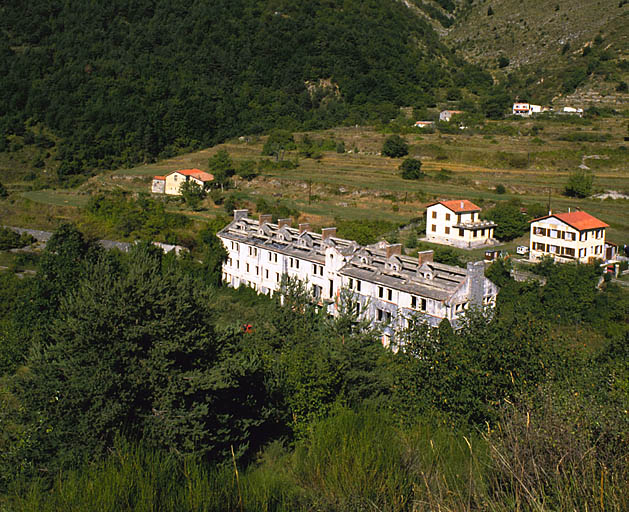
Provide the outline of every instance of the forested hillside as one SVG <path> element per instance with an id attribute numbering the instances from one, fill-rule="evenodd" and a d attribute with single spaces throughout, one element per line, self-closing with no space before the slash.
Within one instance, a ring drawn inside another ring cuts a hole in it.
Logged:
<path id="1" fill-rule="evenodd" d="M 341 123 L 396 117 L 398 105 L 424 106 L 434 101 L 434 91 L 457 70 L 452 57 L 427 20 L 400 2 L 369 0 L 295 2 L 281 1 L 236 0 L 192 3 L 168 0 L 145 1 L 75 2 L 29 0 L 2 4 L 0 17 L 0 151 L 12 150 L 20 143 L 36 143 L 45 149 L 57 144 L 58 174 L 62 178 L 99 168 L 108 168 L 166 157 L 184 149 L 208 146 L 231 136 L 260 132 L 272 127 L 315 129 Z"/>

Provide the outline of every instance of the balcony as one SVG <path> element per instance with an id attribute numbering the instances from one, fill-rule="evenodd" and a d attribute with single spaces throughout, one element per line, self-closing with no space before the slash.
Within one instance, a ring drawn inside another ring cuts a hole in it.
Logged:
<path id="1" fill-rule="evenodd" d="M 486 220 L 478 220 L 480 221 L 467 222 L 463 222 L 455 224 L 452 227 L 460 229 L 473 230 L 492 228 L 494 228 L 498 225 L 493 222 Z"/>

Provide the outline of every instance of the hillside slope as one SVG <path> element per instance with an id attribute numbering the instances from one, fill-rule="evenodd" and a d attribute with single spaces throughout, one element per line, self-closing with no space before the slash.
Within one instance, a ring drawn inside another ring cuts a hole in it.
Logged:
<path id="1" fill-rule="evenodd" d="M 627 81 L 629 70 L 629 2 L 621 0 L 557 0 L 550 2 L 543 0 L 491 0 L 475 1 L 468 10 L 460 10 L 456 23 L 450 28 L 445 40 L 465 58 L 493 69 L 495 76 L 511 74 L 509 79 L 526 96 L 536 96 L 537 101 L 547 101 L 559 95 L 572 93 L 576 88 L 592 89 L 603 95 L 613 95 L 608 102 L 622 104 L 628 99 L 622 94 L 616 95 L 618 84 Z"/>
<path id="2" fill-rule="evenodd" d="M 361 122 L 373 115 L 386 119 L 395 117 L 398 105 L 416 105 L 431 102 L 432 92 L 457 68 L 450 53 L 428 21 L 404 4 L 393 0 L 291 2 L 278 0 L 218 0 L 210 3 L 163 0 L 148 1 L 75 2 L 29 0 L 0 6 L 0 90 L 9 92 L 0 96 L 0 151 L 9 149 L 13 140 L 31 130 L 36 134 L 42 126 L 60 139 L 58 175 L 65 178 L 93 168 L 114 167 L 167 156 L 186 148 L 204 147 L 238 134 L 259 132 L 278 125 L 288 129 L 325 127 L 342 122 Z"/>

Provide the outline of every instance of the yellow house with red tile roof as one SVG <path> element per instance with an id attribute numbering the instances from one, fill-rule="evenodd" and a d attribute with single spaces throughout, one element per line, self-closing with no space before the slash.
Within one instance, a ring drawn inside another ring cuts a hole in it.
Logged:
<path id="1" fill-rule="evenodd" d="M 587 263 L 597 259 L 605 259 L 605 229 L 610 226 L 602 221 L 583 211 L 551 214 L 531 221 L 530 242 L 530 259 L 536 261 L 545 256 L 551 256 L 558 262 L 578 261 L 583 263 Z"/>
<path id="2" fill-rule="evenodd" d="M 163 193 L 169 195 L 181 195 L 180 188 L 183 183 L 190 181 L 197 183 L 202 188 L 208 188 L 210 183 L 215 179 L 212 174 L 196 169 L 186 169 L 174 171 L 164 176 L 154 176 L 151 189 L 153 193 Z"/>

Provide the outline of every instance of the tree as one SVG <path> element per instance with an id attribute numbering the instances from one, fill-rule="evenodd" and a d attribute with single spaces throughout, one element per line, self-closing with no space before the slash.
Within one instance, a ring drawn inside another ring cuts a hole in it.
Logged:
<path id="1" fill-rule="evenodd" d="M 8 192 L 5 186 L 0 182 L 0 198 L 4 198 L 8 196 Z"/>
<path id="2" fill-rule="evenodd" d="M 242 178 L 249 181 L 255 178 L 260 174 L 257 168 L 255 160 L 245 160 L 240 163 L 237 170 L 236 169 L 236 174 Z"/>
<path id="3" fill-rule="evenodd" d="M 209 170 L 214 176 L 214 182 L 215 186 L 220 186 L 221 190 L 224 190 L 224 187 L 228 185 L 229 179 L 234 175 L 235 171 L 233 162 L 229 154 L 226 150 L 220 150 L 210 158 L 208 164 Z"/>
<path id="4" fill-rule="evenodd" d="M 497 226 L 494 233 L 496 238 L 502 241 L 508 241 L 523 235 L 528 229 L 527 216 L 521 212 L 520 205 L 516 202 L 510 201 L 508 202 L 501 202 L 492 208 L 483 212 L 483 218 L 495 222 Z"/>
<path id="5" fill-rule="evenodd" d="M 0 251 L 5 250 L 24 247 L 33 243 L 34 243 L 35 239 L 30 235 L 26 233 L 21 235 L 18 233 L 8 228 L 0 227 Z"/>
<path id="6" fill-rule="evenodd" d="M 507 57 L 503 55 L 500 55 L 498 59 L 498 64 L 499 68 L 503 68 L 507 67 L 510 63 L 510 59 Z"/>
<path id="7" fill-rule="evenodd" d="M 194 210 L 198 210 L 201 202 L 205 197 L 206 194 L 203 188 L 196 182 L 192 180 L 187 180 L 186 182 L 182 183 L 180 187 L 180 191 L 183 197 L 185 202 L 190 208 Z"/>
<path id="8" fill-rule="evenodd" d="M 492 119 L 498 119 L 502 118 L 511 101 L 511 96 L 503 87 L 494 87 L 488 91 L 481 101 L 481 108 L 486 117 Z"/>
<path id="9" fill-rule="evenodd" d="M 228 224 L 229 220 L 219 216 L 210 221 L 204 230 L 202 230 L 199 236 L 204 248 L 202 260 L 203 280 L 206 283 L 216 287 L 220 286 L 222 281 L 222 265 L 228 259 L 228 254 L 219 238 L 215 234 Z"/>
<path id="10" fill-rule="evenodd" d="M 387 156 L 393 158 L 401 157 L 407 155 L 409 151 L 409 147 L 406 141 L 398 135 L 392 135 L 386 139 L 384 143 L 381 151 L 382 155 Z"/>
<path id="11" fill-rule="evenodd" d="M 570 175 L 564 191 L 566 196 L 584 198 L 591 195 L 594 176 L 591 171 L 579 169 Z"/>
<path id="12" fill-rule="evenodd" d="M 262 149 L 262 155 L 267 156 L 274 156 L 276 161 L 282 161 L 286 150 L 291 150 L 296 148 L 295 142 L 292 133 L 286 130 L 277 129 L 272 131 L 269 135 Z"/>
<path id="13" fill-rule="evenodd" d="M 411 158 L 406 158 L 400 166 L 399 169 L 402 170 L 402 178 L 409 180 L 418 179 L 422 178 L 425 174 L 421 170 L 422 163 L 419 159 Z"/>
<path id="14" fill-rule="evenodd" d="M 41 419 L 46 428 L 38 428 L 32 440 L 41 446 L 42 459 L 33 463 L 52 470 L 81 461 L 97 459 L 120 433 L 132 440 L 143 439 L 152 445 L 179 452 L 217 458 L 226 457 L 232 445 L 238 456 L 249 448 L 256 449 L 263 435 L 269 404 L 260 359 L 240 342 L 241 332 L 229 329 L 216 332 L 213 323 L 211 290 L 201 281 L 185 274 L 177 266 L 165 265 L 167 257 L 147 243 L 137 245 L 118 263 L 105 256 L 89 266 L 75 289 L 64 298 L 45 345 L 33 351 L 28 364 L 32 374 L 24 389 L 26 407 Z"/>

